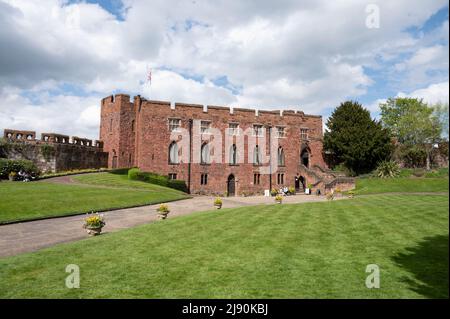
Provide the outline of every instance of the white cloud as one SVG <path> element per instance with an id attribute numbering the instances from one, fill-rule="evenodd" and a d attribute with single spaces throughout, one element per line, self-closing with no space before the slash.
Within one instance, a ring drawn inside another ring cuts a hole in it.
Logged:
<path id="1" fill-rule="evenodd" d="M 322 114 L 346 99 L 362 97 L 374 82 L 367 74 L 365 67 L 382 70 L 391 62 L 385 81 L 392 81 L 396 91 L 410 92 L 425 87 L 423 94 L 438 96 L 440 91 L 431 85 L 448 82 L 448 21 L 434 32 L 415 37 L 405 31 L 408 27 L 421 25 L 434 13 L 448 3 L 444 0 L 422 1 L 418 0 L 376 1 L 279 1 L 276 5 L 271 1 L 206 1 L 124 0 L 126 10 L 122 22 L 96 4 L 81 3 L 69 4 L 65 1 L 53 0 L 40 1 L 0 0 L 0 87 L 4 87 L 0 104 L 0 127 L 17 127 L 21 125 L 39 130 L 61 130 L 65 133 L 96 136 L 98 131 L 99 98 L 118 90 L 128 93 L 139 93 L 148 98 L 192 103 L 248 106 L 262 108 L 295 107 L 314 114 Z M 365 5 L 376 2 L 380 7 L 381 26 L 378 30 L 365 27 Z M 148 65 L 154 69 L 152 88 L 142 85 Z M 84 91 L 59 91 L 67 83 Z M 222 86 L 214 80 L 225 76 L 230 82 Z M 238 89 L 238 94 L 228 87 Z"/>
<path id="2" fill-rule="evenodd" d="M 426 103 L 430 104 L 443 103 L 449 103 L 449 81 L 445 82 L 439 83 L 429 85 L 428 87 L 416 90 L 408 94 L 401 92 L 397 95 L 400 97 L 406 97 L 419 98 L 423 99 Z"/>

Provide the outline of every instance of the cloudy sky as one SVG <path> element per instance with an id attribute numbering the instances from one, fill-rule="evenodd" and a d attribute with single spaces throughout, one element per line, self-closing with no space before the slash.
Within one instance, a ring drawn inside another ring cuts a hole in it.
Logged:
<path id="1" fill-rule="evenodd" d="M 123 92 L 132 95 L 140 94 L 149 99 L 269 109 L 297 109 L 327 117 L 340 102 L 349 99 L 357 100 L 370 110 L 375 118 L 378 114 L 378 103 L 391 96 L 411 96 L 424 98 L 428 103 L 449 102 L 449 39 L 448 0 L 406 0 L 384 1 L 344 0 L 340 1 L 296 0 L 277 1 L 261 0 L 192 0 L 178 1 L 156 0 L 67 1 L 57 0 L 0 0 L 0 129 L 11 128 L 63 133 L 98 138 L 100 99 L 113 93 Z M 153 71 L 151 86 L 145 81 L 148 67 Z M 375 16 L 379 10 L 379 26 Z"/>

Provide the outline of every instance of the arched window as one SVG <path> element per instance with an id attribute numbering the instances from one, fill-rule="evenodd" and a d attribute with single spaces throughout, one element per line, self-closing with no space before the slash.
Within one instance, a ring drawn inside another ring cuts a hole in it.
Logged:
<path id="1" fill-rule="evenodd" d="M 260 150 L 258 145 L 256 145 L 254 149 L 253 159 L 253 163 L 256 165 L 260 165 L 261 163 L 261 155 Z"/>
<path id="2" fill-rule="evenodd" d="M 201 164 L 209 164 L 210 162 L 210 154 L 209 147 L 208 143 L 204 143 L 201 148 Z"/>
<path id="3" fill-rule="evenodd" d="M 178 146 L 176 142 L 175 141 L 171 143 L 169 147 L 169 163 L 172 164 L 177 164 L 179 163 L 178 152 Z"/>
<path id="4" fill-rule="evenodd" d="M 233 144 L 230 148 L 229 159 L 229 163 L 232 165 L 236 165 L 237 163 L 237 149 L 235 144 Z"/>
<path id="5" fill-rule="evenodd" d="M 285 166 L 285 157 L 283 148 L 280 146 L 278 149 L 278 166 Z"/>
<path id="6" fill-rule="evenodd" d="M 301 164 L 307 167 L 309 167 L 309 152 L 307 148 L 306 148 L 301 152 L 300 156 Z"/>

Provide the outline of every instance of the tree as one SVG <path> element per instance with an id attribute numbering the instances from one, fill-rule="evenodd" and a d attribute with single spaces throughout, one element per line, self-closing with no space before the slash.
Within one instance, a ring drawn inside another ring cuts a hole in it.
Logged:
<path id="1" fill-rule="evenodd" d="M 422 99 L 412 98 L 390 98 L 384 103 L 380 104 L 381 114 L 381 119 L 384 127 L 388 128 L 392 134 L 400 143 L 409 147 L 421 147 L 426 153 L 426 167 L 429 171 L 431 162 L 431 154 L 433 149 L 433 145 L 441 140 L 442 124 L 434 112 L 433 107 L 429 107 Z"/>
<path id="2" fill-rule="evenodd" d="M 437 103 L 432 106 L 434 115 L 438 120 L 441 125 L 442 129 L 442 133 L 441 134 L 443 138 L 448 140 L 449 136 L 449 104 L 447 103 Z"/>
<path id="3" fill-rule="evenodd" d="M 340 104 L 333 112 L 327 123 L 327 129 L 324 135 L 324 149 L 332 154 L 333 158 L 336 162 L 341 163 L 348 169 L 358 174 L 369 172 L 376 168 L 376 164 L 389 158 L 392 150 L 392 144 L 388 130 L 383 128 L 381 123 L 372 119 L 369 111 L 363 108 L 361 104 L 352 101 L 348 101 Z"/>

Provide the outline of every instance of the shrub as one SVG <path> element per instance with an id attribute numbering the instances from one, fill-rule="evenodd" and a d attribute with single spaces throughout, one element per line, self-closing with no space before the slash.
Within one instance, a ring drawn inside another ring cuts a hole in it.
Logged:
<path id="1" fill-rule="evenodd" d="M 347 192 L 347 194 L 349 198 L 353 198 L 355 196 L 355 192 L 352 190 L 351 190 Z"/>
<path id="2" fill-rule="evenodd" d="M 188 189 L 185 181 L 183 180 L 169 180 L 168 183 L 168 187 L 188 193 Z"/>
<path id="3" fill-rule="evenodd" d="M 128 170 L 128 178 L 131 180 L 137 180 L 166 187 L 172 188 L 184 192 L 188 192 L 188 189 L 185 180 L 171 180 L 166 176 L 159 175 L 155 173 L 147 172 L 142 172 L 137 168 L 133 168 Z"/>
<path id="4" fill-rule="evenodd" d="M 281 195 L 276 195 L 275 197 L 275 201 L 280 202 L 284 199 L 283 198 Z"/>
<path id="5" fill-rule="evenodd" d="M 397 163 L 393 161 L 383 161 L 381 162 L 380 162 L 376 170 L 376 173 L 377 177 L 382 178 L 391 178 L 396 177 L 399 175 L 400 171 L 399 167 Z"/>
<path id="6" fill-rule="evenodd" d="M 273 187 L 270 193 L 271 193 L 271 196 L 276 196 L 278 194 L 278 190 L 277 190 L 274 188 Z"/>
<path id="7" fill-rule="evenodd" d="M 293 186 L 289 187 L 288 192 L 293 195 L 296 193 L 295 187 L 291 187 Z"/>
<path id="8" fill-rule="evenodd" d="M 0 158 L 0 178 L 6 179 L 7 178 L 11 172 L 16 172 L 16 173 L 22 170 L 24 172 L 29 175 L 33 177 L 35 177 L 39 176 L 40 172 L 39 170 L 33 162 L 28 160 L 16 160 L 4 159 Z"/>

